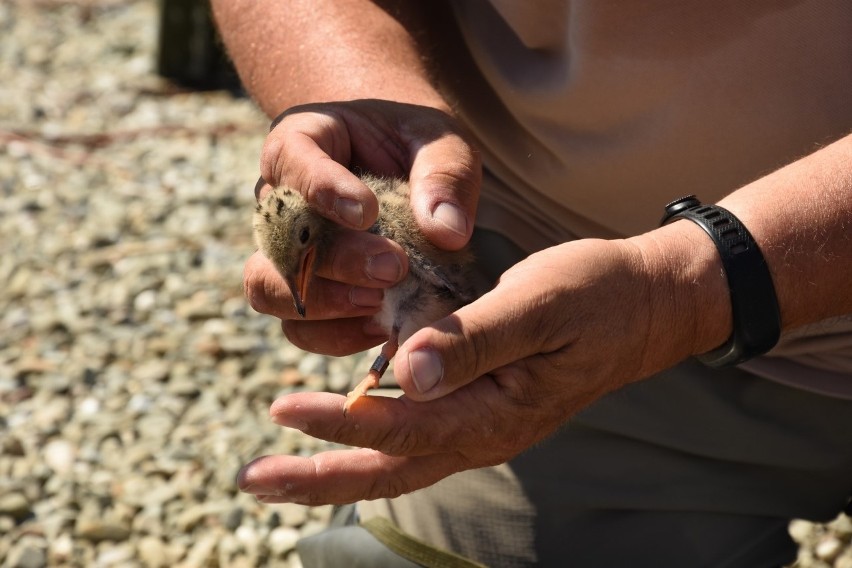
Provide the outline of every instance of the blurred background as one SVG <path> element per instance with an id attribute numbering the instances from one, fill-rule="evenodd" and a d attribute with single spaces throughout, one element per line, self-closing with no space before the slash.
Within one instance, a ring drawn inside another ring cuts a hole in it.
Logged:
<path id="1" fill-rule="evenodd" d="M 277 395 L 295 389 L 346 391 L 351 378 L 370 364 L 365 356 L 335 359 L 304 353 L 284 342 L 277 320 L 253 313 L 242 296 L 242 263 L 252 253 L 251 226 L 258 155 L 269 122 L 244 96 L 215 38 L 205 2 L 191 0 L 0 0 L 0 343 L 0 566 L 185 566 L 302 566 L 294 550 L 295 540 L 325 527 L 330 507 L 264 506 L 237 491 L 234 479 L 241 464 L 267 453 L 311 454 L 324 448 L 323 443 L 271 424 L 266 410 Z M 852 523 L 843 516 L 827 526 L 795 521 L 790 530 L 802 545 L 798 566 L 852 568 Z"/>

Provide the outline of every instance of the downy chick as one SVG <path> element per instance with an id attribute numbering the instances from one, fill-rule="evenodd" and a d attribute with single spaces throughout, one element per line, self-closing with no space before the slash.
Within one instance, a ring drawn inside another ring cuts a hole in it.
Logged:
<path id="1" fill-rule="evenodd" d="M 344 413 L 371 388 L 375 388 L 399 345 L 419 329 L 449 314 L 478 296 L 469 268 L 474 258 L 467 248 L 457 251 L 446 251 L 433 246 L 420 231 L 410 208 L 408 183 L 401 180 L 369 176 L 362 176 L 362 181 L 375 193 L 379 202 L 379 217 L 369 231 L 397 242 L 409 256 L 409 270 L 406 278 L 386 291 L 381 308 L 375 319 L 388 332 L 389 338 L 366 376 L 347 397 Z M 305 303 L 315 267 L 321 263 L 342 227 L 311 209 L 299 193 L 284 186 L 272 189 L 257 206 L 253 224 L 256 243 L 260 251 L 270 260 L 287 283 L 292 295 L 296 311 L 304 318 L 308 307 Z"/>

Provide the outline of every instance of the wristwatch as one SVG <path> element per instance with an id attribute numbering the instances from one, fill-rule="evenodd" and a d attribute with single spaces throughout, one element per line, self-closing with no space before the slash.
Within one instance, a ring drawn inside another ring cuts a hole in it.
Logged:
<path id="1" fill-rule="evenodd" d="M 752 236 L 738 218 L 729 211 L 717 205 L 703 205 L 693 194 L 678 199 L 668 204 L 660 224 L 662 226 L 680 219 L 687 219 L 699 225 L 713 240 L 719 253 L 728 283 L 732 310 L 733 332 L 725 344 L 709 352 L 695 357 L 701 362 L 712 367 L 722 367 L 736 365 L 768 351 L 778 343 L 781 328 L 780 311 L 772 278 L 763 255 Z"/>

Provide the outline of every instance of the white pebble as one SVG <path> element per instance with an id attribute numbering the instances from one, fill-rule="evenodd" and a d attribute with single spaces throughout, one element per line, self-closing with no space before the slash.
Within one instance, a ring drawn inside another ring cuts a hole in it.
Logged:
<path id="1" fill-rule="evenodd" d="M 789 526 L 788 531 L 795 542 L 802 543 L 807 539 L 811 532 L 812 528 L 812 524 L 807 521 L 797 519 L 792 521 Z"/>
<path id="2" fill-rule="evenodd" d="M 827 561 L 831 561 L 838 556 L 842 549 L 842 544 L 840 540 L 833 536 L 826 536 L 818 542 L 815 548 L 815 553 L 818 558 Z"/>
<path id="3" fill-rule="evenodd" d="M 87 397 L 80 402 L 77 411 L 81 417 L 89 417 L 97 415 L 101 408 L 101 403 L 96 397 Z"/>
<path id="4" fill-rule="evenodd" d="M 69 472 L 73 467 L 76 457 L 76 449 L 73 444 L 65 440 L 59 439 L 50 441 L 46 444 L 43 450 L 44 461 L 51 469 L 60 474 Z"/>
<path id="5" fill-rule="evenodd" d="M 268 538 L 268 545 L 270 550 L 274 555 L 283 556 L 295 548 L 296 544 L 300 537 L 299 531 L 293 528 L 284 526 L 279 526 L 271 531 Z"/>
<path id="6" fill-rule="evenodd" d="M 255 550 L 259 542 L 259 537 L 256 529 L 251 526 L 243 524 L 235 530 L 234 534 L 238 541 L 249 551 Z"/>
<path id="7" fill-rule="evenodd" d="M 152 310 L 156 306 L 157 300 L 157 293 L 153 290 L 148 289 L 141 292 L 134 298 L 134 309 L 141 312 L 147 312 Z"/>

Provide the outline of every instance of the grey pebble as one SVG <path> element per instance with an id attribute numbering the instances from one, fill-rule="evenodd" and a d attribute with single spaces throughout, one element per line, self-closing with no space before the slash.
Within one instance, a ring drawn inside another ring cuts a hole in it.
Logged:
<path id="1" fill-rule="evenodd" d="M 32 506 L 29 499 L 22 493 L 18 491 L 13 491 L 6 493 L 0 494 L 0 516 L 7 516 L 19 521 L 29 516 L 32 510 Z"/>
<path id="2" fill-rule="evenodd" d="M 12 568 L 41 568 L 47 565 L 46 544 L 35 544 L 30 539 L 26 539 L 14 546 L 9 553 L 6 565 Z"/>
<path id="3" fill-rule="evenodd" d="M 80 518 L 77 523 L 75 532 L 76 536 L 87 541 L 96 543 L 104 541 L 122 541 L 128 539 L 131 534 L 130 526 L 123 522 L 109 519 L 91 518 Z"/>

